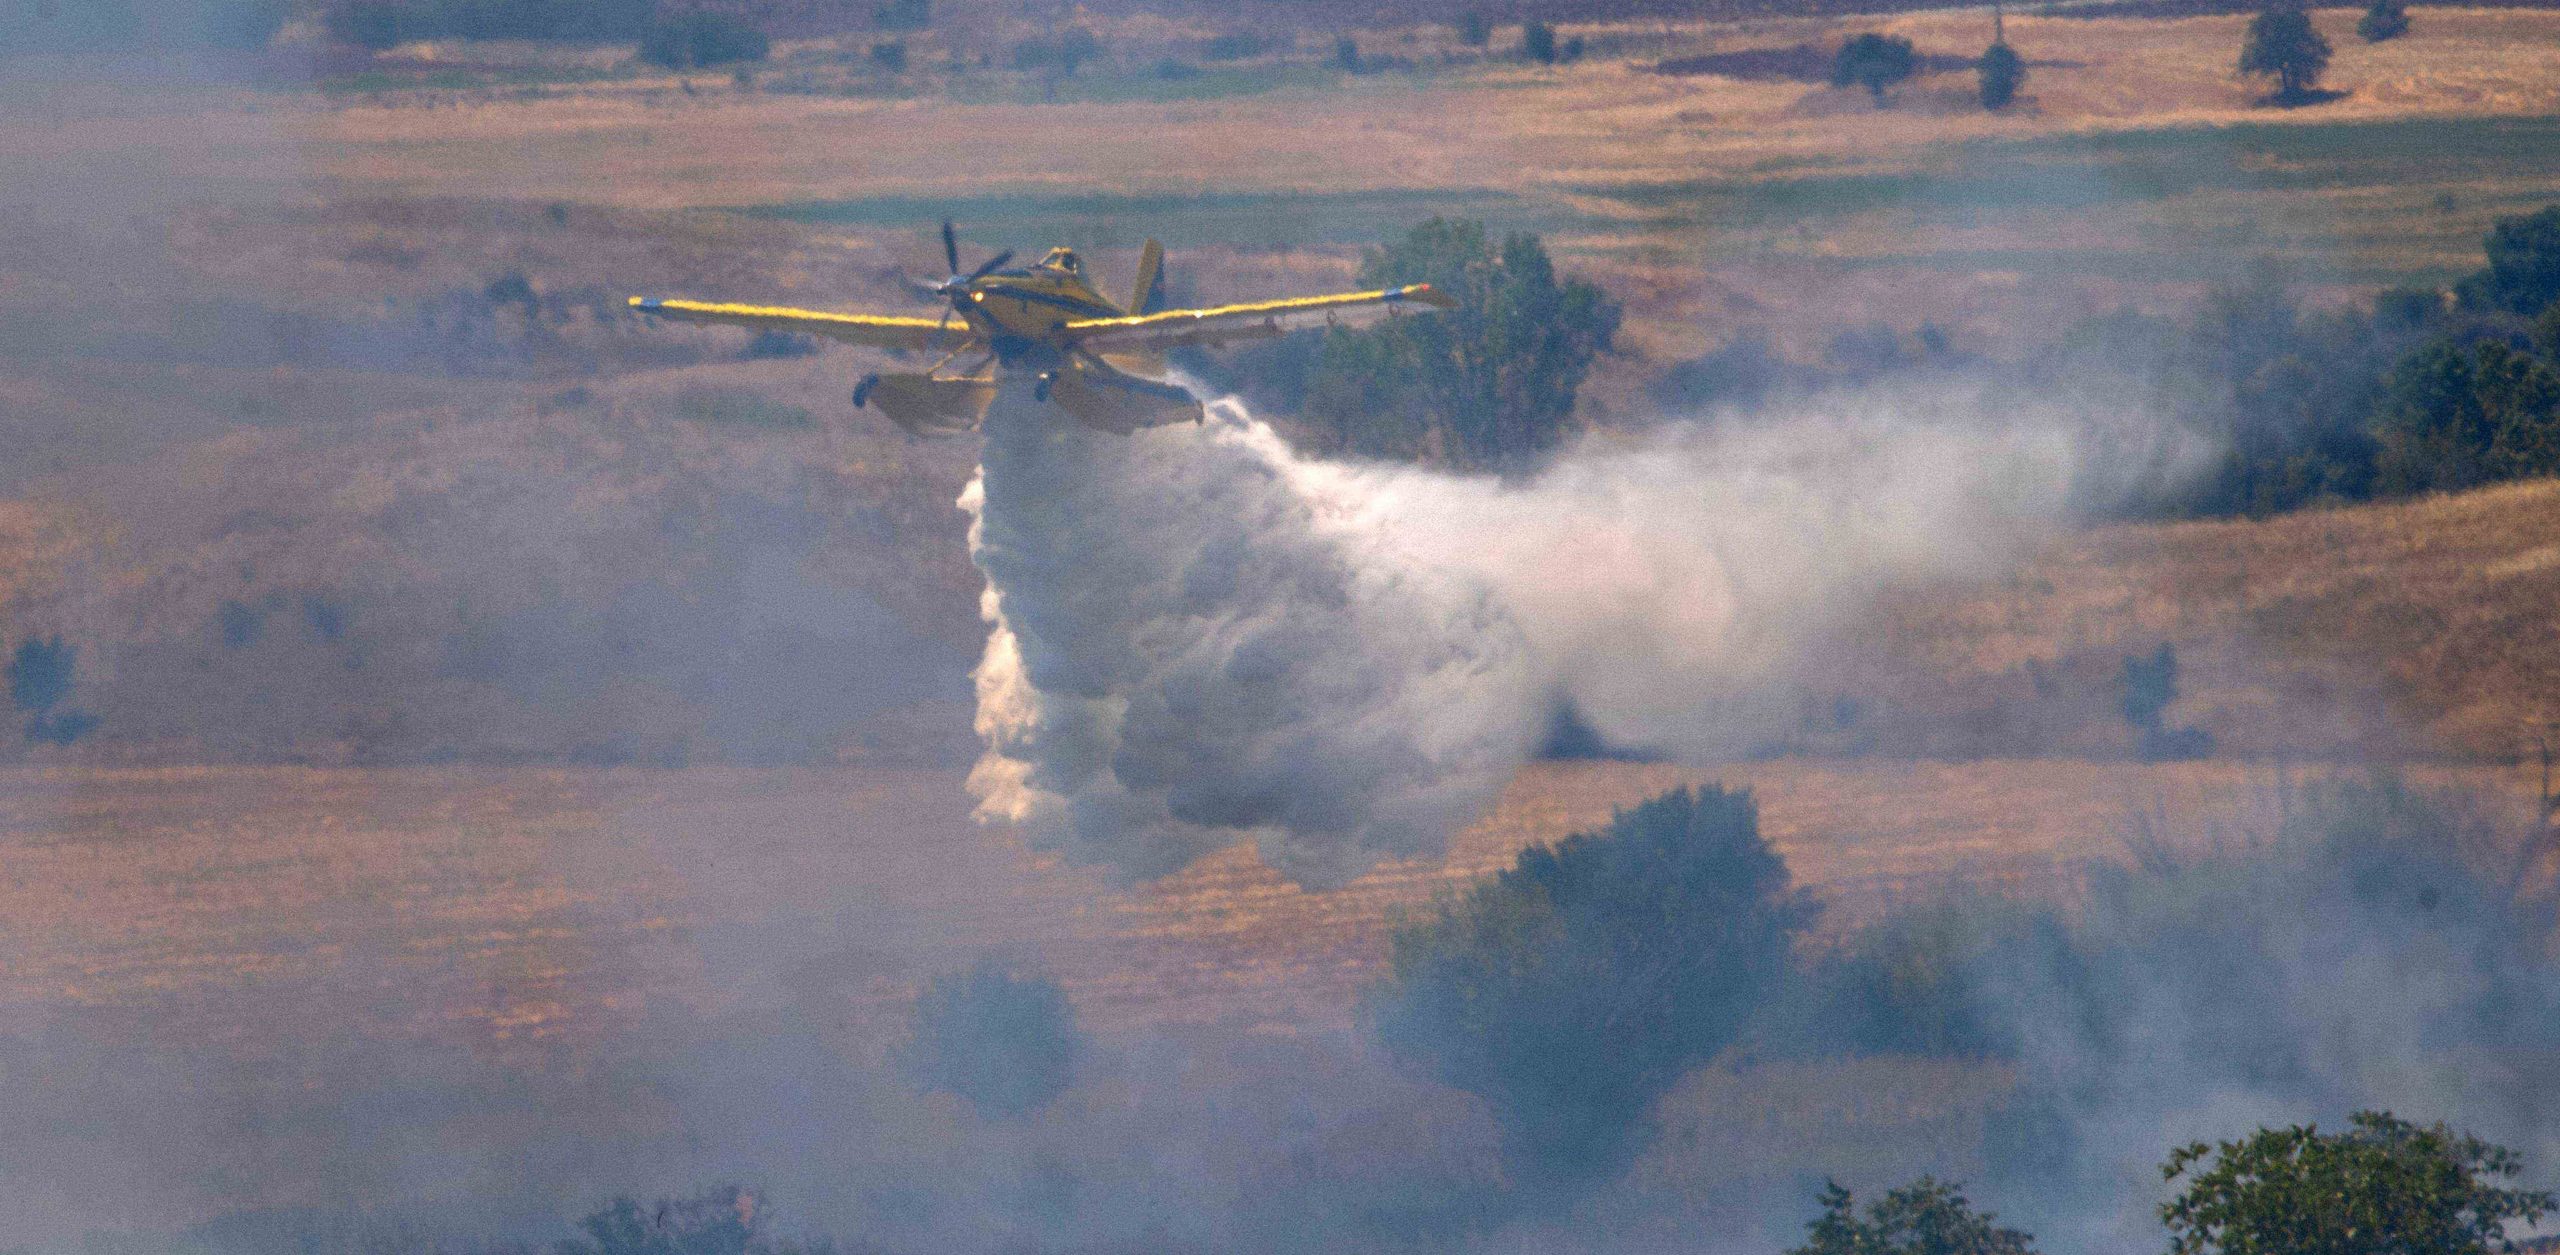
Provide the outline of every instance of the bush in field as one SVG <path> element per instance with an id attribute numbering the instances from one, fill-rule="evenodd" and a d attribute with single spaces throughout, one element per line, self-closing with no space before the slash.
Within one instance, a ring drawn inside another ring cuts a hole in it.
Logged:
<path id="1" fill-rule="evenodd" d="M 2277 0 L 2253 19 L 2247 30 L 2237 68 L 2244 75 L 2275 77 L 2278 83 L 2277 102 L 2295 104 L 2307 101 L 2333 54 L 2330 44 L 2313 26 L 2307 10 L 2296 0 Z"/>
<path id="2" fill-rule="evenodd" d="M 1854 35 L 1844 43 L 1835 55 L 1829 80 L 1834 87 L 1860 86 L 1866 89 L 1880 108 L 1885 102 L 1888 89 L 1912 77 L 1918 67 L 1914 45 L 1908 39 L 1869 32 Z"/>
<path id="3" fill-rule="evenodd" d="M 1710 787 L 1678 790 L 1617 814 L 1604 829 L 1522 852 L 1513 866 L 1392 934 L 1390 975 L 1363 999 L 1363 1022 L 1393 1056 L 1491 1104 L 1516 1168 L 1530 1181 L 1562 1186 L 1606 1176 L 1639 1144 L 1650 1106 L 1679 1077 L 1729 1045 L 1780 984 L 1795 938 L 1810 924 L 1816 909 L 1760 834 L 1751 795 Z"/>
<path id="4" fill-rule="evenodd" d="M 1433 219 L 1363 260 L 1361 284 L 1380 287 L 1426 282 L 1459 301 L 1456 309 L 1393 320 L 1372 329 L 1327 332 L 1303 385 L 1306 419 L 1327 451 L 1363 456 L 1420 459 L 1473 469 L 1517 469 L 1563 441 L 1579 387 L 1597 356 L 1611 346 L 1621 311 L 1594 284 L 1558 276 L 1538 237 L 1518 232 L 1495 244 L 1481 223 Z"/>
<path id="5" fill-rule="evenodd" d="M 1489 45 L 1493 31 L 1493 23 L 1483 12 L 1471 12 L 1464 15 L 1457 25 L 1457 36 L 1464 46 L 1481 48 Z"/>
<path id="6" fill-rule="evenodd" d="M 1554 65 L 1561 55 L 1553 26 L 1543 22 L 1531 21 L 1524 24 L 1522 30 L 1521 53 L 1522 59 L 1543 65 Z"/>
<path id="7" fill-rule="evenodd" d="M 1982 54 L 1976 64 L 1979 99 L 1984 108 L 1997 111 L 2013 103 L 2027 76 L 2024 60 L 2003 40 L 1995 40 Z"/>
<path id="8" fill-rule="evenodd" d="M 1361 53 L 1356 39 L 1348 34 L 1337 38 L 1335 46 L 1335 61 L 1338 68 L 1350 73 L 1357 73 L 1362 69 Z"/>
<path id="9" fill-rule="evenodd" d="M 868 52 L 869 59 L 876 66 L 890 73 L 902 73 L 909 67 L 908 47 L 901 41 L 885 41 L 871 46 Z"/>
<path id="10" fill-rule="evenodd" d="M 1063 989 L 1052 977 L 1019 974 L 991 957 L 962 972 L 937 977 L 923 990 L 914 1008 L 911 1037 L 900 1047 L 900 1060 L 920 1086 L 959 1095 L 984 1113 L 1006 1117 L 1023 1115 L 1047 1105 L 1070 1086 L 1082 1043 Z"/>
<path id="11" fill-rule="evenodd" d="M 2410 26 L 2404 4 L 2399 0 L 2374 0 L 2359 20 L 2356 29 L 2359 37 L 2370 43 L 2384 42 L 2404 35 Z"/>
<path id="12" fill-rule="evenodd" d="M 729 15 L 699 11 L 661 17 L 651 23 L 641 40 L 639 52 L 644 61 L 670 69 L 687 69 L 766 60 L 770 54 L 770 41 L 762 31 Z"/>
<path id="13" fill-rule="evenodd" d="M 1888 1191 L 1882 1199 L 1869 1205 L 1864 1219 L 1857 1215 L 1853 1194 L 1833 1181 L 1821 1194 L 1822 1215 L 1808 1225 L 1807 1241 L 1785 1255 L 2032 1255 L 2031 1234 L 1994 1225 L 1995 1215 L 1974 1210 L 1956 1185 L 1925 1176 L 1912 1184 Z"/>
<path id="14" fill-rule="evenodd" d="M 2457 302 L 2466 308 L 2504 312 L 2531 318 L 2560 300 L 2560 205 L 2550 205 L 2533 214 L 2498 218 L 2484 241 L 2485 267 L 2456 285 Z"/>
<path id="15" fill-rule="evenodd" d="M 2530 1225 L 2556 1207 L 2552 1193 L 2502 1186 L 2521 1170 L 2515 1154 L 2441 1125 L 2421 1128 L 2384 1112 L 2359 1111 L 2345 1133 L 2321 1133 L 2315 1124 L 2259 1131 L 2239 1141 L 2181 1146 L 2163 1164 L 2163 1178 L 2185 1186 L 2160 1212 L 2172 1235 L 2172 1255 L 2481 1255 L 2514 1248 L 2504 1238 L 2508 1221 Z"/>
<path id="16" fill-rule="evenodd" d="M 96 717 L 64 705 L 72 694 L 76 676 L 77 648 L 57 637 L 24 639 L 12 653 L 4 673 L 12 703 L 29 719 L 24 729 L 29 740 L 57 745 L 69 745 L 95 728 Z"/>
<path id="17" fill-rule="evenodd" d="M 2152 655 L 2126 655 L 2120 670 L 2120 711 L 2136 733 L 2136 754 L 2145 761 L 2178 761 L 2205 757 L 2211 754 L 2214 738 L 2198 729 L 2168 727 L 2164 720 L 2166 709 L 2177 700 L 2177 660 L 2173 646 L 2164 642 Z"/>

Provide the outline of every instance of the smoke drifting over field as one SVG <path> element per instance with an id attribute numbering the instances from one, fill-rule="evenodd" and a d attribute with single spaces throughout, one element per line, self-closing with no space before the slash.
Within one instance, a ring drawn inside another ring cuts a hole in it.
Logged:
<path id="1" fill-rule="evenodd" d="M 1587 444 L 1526 483 L 1303 458 L 1233 401 L 1218 403 L 1208 424 L 1117 437 L 1067 429 L 1030 406 L 991 414 L 982 473 L 965 495 L 992 633 L 978 676 L 980 730 L 989 747 L 973 778 L 987 816 L 1028 824 L 1048 846 L 1145 876 L 1249 835 L 1282 872 L 1312 884 L 1340 883 L 1382 858 L 1427 853 L 1479 810 L 1568 708 L 1613 743 L 1690 755 L 1738 751 L 1779 730 L 1796 709 L 1792 689 L 1827 638 L 1885 587 L 1987 570 L 2060 521 L 2076 480 L 2080 424 L 2045 414 L 1989 426 L 1966 394 L 1846 397 L 1779 421 L 1673 427 L 1632 442 Z"/>

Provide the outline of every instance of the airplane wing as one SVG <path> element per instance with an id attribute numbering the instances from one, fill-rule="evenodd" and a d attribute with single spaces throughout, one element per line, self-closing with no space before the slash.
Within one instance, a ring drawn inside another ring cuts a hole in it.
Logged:
<path id="1" fill-rule="evenodd" d="M 785 331 L 820 336 L 873 347 L 923 351 L 933 347 L 939 325 L 934 319 L 838 313 L 802 309 L 653 298 L 631 297 L 628 304 L 634 311 L 677 320 Z M 942 337 L 948 345 L 957 346 L 974 338 L 966 326 L 955 321 Z"/>
<path id="2" fill-rule="evenodd" d="M 1095 351 L 1157 350 L 1184 345 L 1197 345 L 1275 336 L 1300 327 L 1357 324 L 1404 311 L 1418 312 L 1455 307 L 1456 301 L 1424 283 L 1395 288 L 1114 317 L 1067 321 L 1061 329 L 1081 347 Z"/>

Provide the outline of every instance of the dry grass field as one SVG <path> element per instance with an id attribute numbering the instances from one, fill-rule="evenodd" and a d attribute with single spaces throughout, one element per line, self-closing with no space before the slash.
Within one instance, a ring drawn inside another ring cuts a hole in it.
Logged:
<path id="1" fill-rule="evenodd" d="M 1755 790 L 1771 840 L 1826 902 L 1832 930 L 1958 885 L 2067 899 L 2093 861 L 2122 861 L 2148 835 L 2202 847 L 2269 834 L 2301 786 L 2331 771 L 2217 763 L 2153 765 L 2042 759 L 1955 763 L 1789 760 L 1712 769 L 1618 764 L 1532 766 L 1441 860 L 1388 864 L 1341 890 L 1313 894 L 1279 879 L 1242 846 L 1161 881 L 1125 887 L 1027 852 L 1007 833 L 969 824 L 957 776 L 936 771 L 395 768 L 10 769 L 0 780 L 1 1027 L 28 1029 L 56 1015 L 149 1016 L 161 1031 L 262 1058 L 313 1032 L 446 1043 L 530 1058 L 596 1041 L 663 1000 L 705 1014 L 732 1014 L 801 998 L 832 1008 L 846 1041 L 876 1051 L 894 1036 L 916 980 L 987 950 L 1037 956 L 1060 972 L 1088 1020 L 1113 1032 L 1211 1025 L 1260 1033 L 1324 1032 L 1346 1026 L 1357 989 L 1378 973 L 1390 920 L 1508 862 L 1526 843 L 1552 841 L 1671 786 L 1711 780 Z M 2412 779 L 2531 801 L 2527 775 L 2504 768 L 2433 768 Z"/>
<path id="2" fill-rule="evenodd" d="M 1906 604 L 1896 637 L 1925 670 L 2020 681 L 2033 664 L 2066 670 L 2074 658 L 2113 659 L 2161 641 L 2174 642 L 2189 669 L 2189 696 L 2175 716 L 2212 730 L 2228 747 L 2263 756 L 2316 755 L 2361 743 L 2378 752 L 2492 759 L 2529 758 L 2560 723 L 2560 660 L 2549 624 L 2560 595 L 2560 485 L 2538 482 L 2398 504 L 2296 514 L 2273 519 L 2098 530 L 2061 546 L 1996 588 Z"/>

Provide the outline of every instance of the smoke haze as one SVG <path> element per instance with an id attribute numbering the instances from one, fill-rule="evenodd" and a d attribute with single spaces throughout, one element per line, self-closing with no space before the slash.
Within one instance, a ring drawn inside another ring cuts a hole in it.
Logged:
<path id="1" fill-rule="evenodd" d="M 1507 780 L 1568 708 L 1614 744 L 1700 757 L 1746 749 L 1794 717 L 1794 683 L 1881 590 L 1983 572 L 2011 558 L 2064 519 L 2078 470 L 2077 425 L 2060 413 L 1984 421 L 1978 391 L 1843 395 L 1747 422 L 1674 424 L 1640 438 L 1587 441 L 1526 482 L 1303 458 L 1234 401 L 1217 403 L 1206 426 L 1161 428 L 1123 438 L 1070 429 L 1031 406 L 1000 406 L 988 419 L 983 470 L 965 496 L 992 635 L 977 677 L 985 755 L 972 779 L 989 817 L 1031 826 L 1037 841 L 1135 875 L 1155 875 L 1246 837 L 1282 872 L 1312 885 L 1340 884 L 1382 858 L 1432 853 Z"/>

